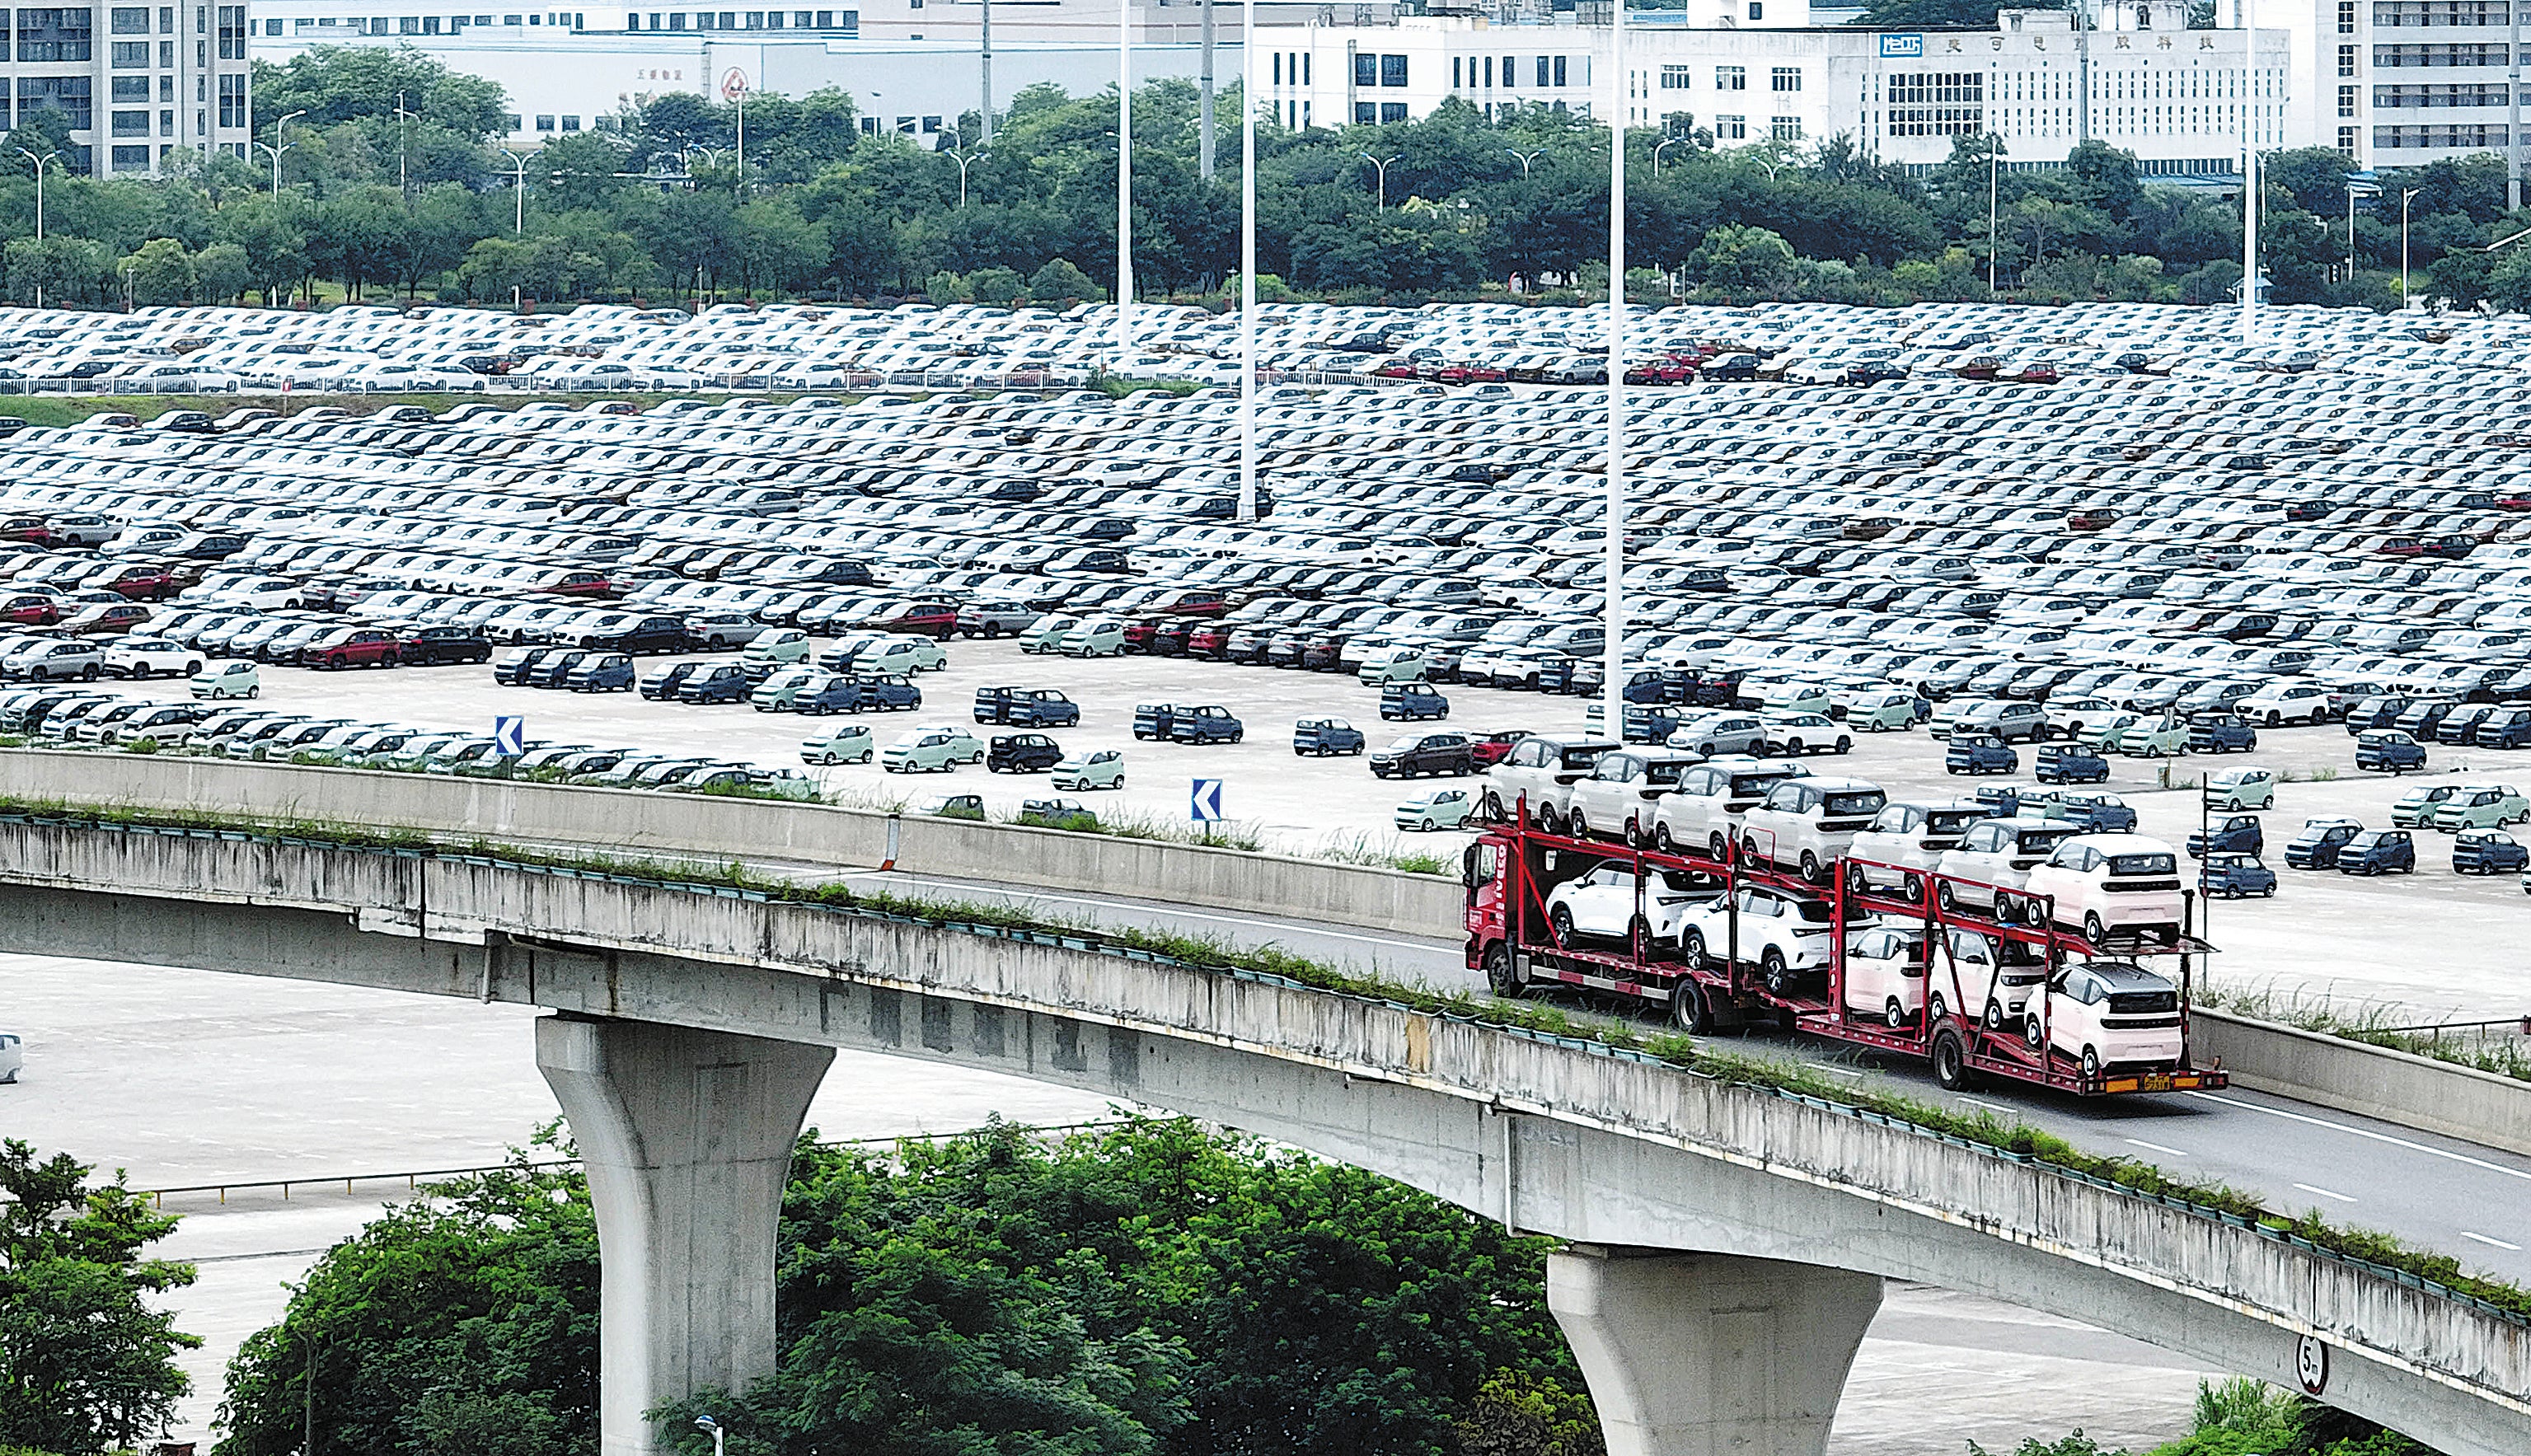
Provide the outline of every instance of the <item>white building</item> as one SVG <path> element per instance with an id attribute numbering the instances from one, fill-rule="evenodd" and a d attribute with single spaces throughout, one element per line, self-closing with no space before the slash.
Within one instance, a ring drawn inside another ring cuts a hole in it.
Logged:
<path id="1" fill-rule="evenodd" d="M 484 12 L 451 7 L 457 0 L 267 0 L 257 6 L 253 41 L 256 58 L 279 64 L 316 44 L 413 45 L 455 70 L 501 84 L 509 97 L 512 127 L 505 145 L 537 144 L 671 91 L 714 94 L 735 72 L 754 89 L 796 96 L 830 85 L 853 94 L 868 130 L 936 135 L 979 107 L 982 90 L 980 50 L 987 4 L 972 0 L 820 0 L 828 8 L 726 11 L 674 8 L 678 0 L 638 8 Z M 1079 96 L 1115 84 L 1119 0 L 1002 0 L 991 12 L 993 92 L 997 115 L 1017 90 L 1049 82 Z M 1136 81 L 1196 78 L 1202 73 L 1202 5 L 1195 0 L 1133 6 Z M 1261 26 L 1338 16 L 1367 25 L 1388 18 L 1388 2 L 1333 7 L 1311 0 L 1266 0 L 1258 8 Z M 1241 8 L 1231 0 L 1216 5 L 1215 76 L 1225 89 L 1238 76 Z"/>
<path id="2" fill-rule="evenodd" d="M 2258 13 L 2263 23 L 2286 26 L 2294 36 L 2297 145 L 2334 145 L 2364 166 L 2403 167 L 2508 146 L 2510 124 L 2507 73 L 2510 28 L 2507 0 L 2267 0 Z"/>
<path id="3" fill-rule="evenodd" d="M 179 3 L 171 5 L 91 5 L 16 11 L 13 46 L 6 12 L 0 10 L 0 131 L 49 110 L 69 123 L 70 144 L 59 160 L 65 170 L 98 177 L 120 174 L 155 175 L 179 149 L 205 155 L 215 148 L 243 158 L 251 145 L 247 6 Z"/>
<path id="4" fill-rule="evenodd" d="M 1803 0 L 1701 0 L 1694 10 L 1628 17 L 1628 123 L 1641 127 L 1686 112 L 1722 146 L 1849 136 L 1869 154 L 1923 169 L 1947 159 L 1956 136 L 1998 133 L 2015 164 L 2058 163 L 2087 135 L 2136 154 L 2148 175 L 2235 174 L 2247 121 L 2262 150 L 2286 144 L 2288 34 L 2262 28 L 2254 67 L 2245 31 L 2184 28 L 2184 9 L 2172 0 L 2146 0 L 2104 16 L 2104 29 L 2083 33 L 2067 11 L 2002 12 L 1996 31 L 1894 32 L 1810 25 Z M 1317 26 L 1260 28 L 1268 103 L 1288 126 L 1377 123 L 1420 117 L 1453 95 L 1492 116 L 1505 107 L 1541 104 L 1603 115 L 1609 28 L 1572 23 L 1569 14 L 1530 21 L 1472 16 L 1409 18 L 1387 27 Z"/>

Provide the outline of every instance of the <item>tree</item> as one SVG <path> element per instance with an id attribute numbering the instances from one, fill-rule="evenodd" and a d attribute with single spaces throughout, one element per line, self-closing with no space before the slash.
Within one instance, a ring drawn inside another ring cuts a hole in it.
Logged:
<path id="1" fill-rule="evenodd" d="M 160 306 L 184 303 L 195 297 L 197 281 L 194 260 L 182 244 L 173 239 L 154 239 L 121 261 L 118 268 L 125 275 L 131 299 L 137 306 Z"/>
<path id="2" fill-rule="evenodd" d="M 246 249 L 234 242 L 212 243 L 197 253 L 193 259 L 196 278 L 196 297 L 211 304 L 234 304 L 255 280 Z"/>
<path id="3" fill-rule="evenodd" d="M 86 1180 L 92 1169 L 62 1153 L 40 1161 L 30 1144 L 9 1139 L 0 1149 L 0 1443 L 73 1454 L 124 1448 L 162 1428 L 190 1384 L 174 1363 L 175 1352 L 199 1346 L 198 1338 L 175 1330 L 172 1316 L 149 1310 L 146 1300 L 192 1283 L 193 1266 L 142 1258 L 141 1252 L 172 1231 L 178 1220 L 155 1213 L 121 1182 L 92 1187 Z"/>
<path id="4" fill-rule="evenodd" d="M 1762 228 L 1727 226 L 1712 230 L 1684 263 L 1688 272 L 1710 290 L 1734 298 L 1772 296 L 1791 280 L 1794 253 L 1781 236 Z"/>
<path id="5" fill-rule="evenodd" d="M 391 48 L 365 46 L 313 46 L 279 66 L 260 61 L 254 62 L 252 91 L 254 129 L 261 136 L 285 113 L 306 111 L 305 125 L 321 130 L 364 118 L 393 119 L 399 103 L 424 123 L 478 141 L 506 131 L 504 92 L 496 83 L 458 73 L 408 43 Z"/>

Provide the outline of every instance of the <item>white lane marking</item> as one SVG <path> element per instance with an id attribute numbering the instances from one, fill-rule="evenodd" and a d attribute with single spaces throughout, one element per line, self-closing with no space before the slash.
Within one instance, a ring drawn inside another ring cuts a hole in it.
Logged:
<path id="1" fill-rule="evenodd" d="M 2300 1191 L 2349 1204 L 2358 1201 L 2351 1196 L 2303 1183 L 2295 1183 L 2290 1186 Z"/>
<path id="2" fill-rule="evenodd" d="M 2523 1246 L 2463 1230 L 2460 1237 L 2508 1251 L 2520 1252 Z"/>
<path id="3" fill-rule="evenodd" d="M 2188 1096 L 2348 1134 L 2353 1136 L 2458 1162 L 2483 1170 L 2531 1182 L 2531 1172 L 2502 1165 L 2480 1158 L 2429 1146 L 2410 1140 L 2277 1108 L 2265 1107 L 2232 1098 L 2193 1091 Z"/>
<path id="4" fill-rule="evenodd" d="M 1288 933 L 1303 934 L 1435 953 L 1446 953 L 1446 947 L 1333 930 L 1307 925 L 1167 908 L 1149 909 L 1115 900 L 1070 896 L 1034 891 L 1004 890 L 896 872 L 849 871 L 845 877 L 895 880 L 989 894 L 1016 901 L 1034 901 L 1100 907 L 1113 912 L 1254 926 Z"/>
<path id="5" fill-rule="evenodd" d="M 2190 1154 L 2184 1150 L 2137 1139 L 2128 1138 L 2123 1140 L 2130 1145 L 2167 1155 L 2186 1157 Z"/>
<path id="6" fill-rule="evenodd" d="M 1867 1075 L 1863 1070 L 1844 1067 L 1832 1064 L 1823 1064 L 1822 1069 L 1836 1075 L 1859 1079 Z"/>
<path id="7" fill-rule="evenodd" d="M 1999 1104 L 1972 1097 L 1958 1096 L 1957 1100 L 1979 1107 L 1997 1111 L 2008 1110 Z"/>

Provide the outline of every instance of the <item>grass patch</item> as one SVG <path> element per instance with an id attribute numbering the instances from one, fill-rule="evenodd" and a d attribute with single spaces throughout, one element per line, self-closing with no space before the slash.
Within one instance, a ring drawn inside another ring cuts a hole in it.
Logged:
<path id="1" fill-rule="evenodd" d="M 479 839 L 452 844 L 413 831 L 390 832 L 310 820 L 267 821 L 245 816 L 68 807 L 54 802 L 0 799 L 0 814 L 69 827 L 169 828 L 327 847 L 442 856 L 477 856 L 512 865 L 619 875 L 678 888 L 731 888 L 768 901 L 815 905 L 956 929 L 1021 931 L 1078 948 L 1131 950 L 1199 970 L 1268 975 L 1308 987 L 1498 1028 L 1604 1045 L 1650 1057 L 1698 1076 L 1871 1115 L 2144 1195 L 2177 1202 L 2322 1251 L 2396 1270 L 2531 1323 L 2531 1289 L 2465 1274 L 2455 1258 L 2411 1248 L 2385 1234 L 2328 1225 L 2315 1210 L 2296 1215 L 2269 1208 L 2254 1197 L 2221 1184 L 2176 1178 L 2150 1163 L 2086 1151 L 2060 1139 L 1986 1109 L 1969 1115 L 1865 1087 L 1851 1087 L 1808 1066 L 1714 1050 L 1680 1035 L 1626 1023 L 1588 1024 L 1560 1007 L 1418 986 L 1329 967 L 1271 946 L 1240 947 L 1218 938 L 1127 928 L 1095 929 L 1012 907 L 857 891 L 841 882 L 796 883 L 759 874 L 736 861 L 719 865 L 529 849 Z"/>

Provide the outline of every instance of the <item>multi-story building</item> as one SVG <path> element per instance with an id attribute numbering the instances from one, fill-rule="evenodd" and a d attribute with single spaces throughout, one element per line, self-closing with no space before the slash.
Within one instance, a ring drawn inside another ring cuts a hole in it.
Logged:
<path id="1" fill-rule="evenodd" d="M 2260 19 L 2290 27 L 2295 36 L 2294 93 L 2299 99 L 2295 144 L 2334 146 L 2364 166 L 2400 167 L 2509 146 L 2511 123 L 2508 76 L 2513 27 L 2507 0 L 2270 0 Z"/>
<path id="2" fill-rule="evenodd" d="M 49 110 L 68 123 L 69 142 L 58 162 L 67 171 L 93 176 L 155 175 L 177 150 L 248 155 L 251 139 L 249 104 L 249 17 L 246 5 L 86 5 L 0 11 L 0 129 L 24 125 Z"/>
<path id="3" fill-rule="evenodd" d="M 2064 11 L 2002 11 L 1996 30 L 1893 31 L 1809 25 L 1804 0 L 1702 0 L 1696 10 L 1629 15 L 1626 95 L 1629 125 L 1652 126 L 1683 113 L 1723 147 L 1846 136 L 1873 156 L 1921 169 L 1941 164 L 1959 136 L 1997 134 L 2015 165 L 2057 163 L 2087 136 L 2135 153 L 2149 175 L 2236 173 L 2246 129 L 2263 150 L 2285 144 L 2288 35 L 2277 29 L 2251 31 L 2186 28 L 2184 8 L 2170 0 L 2146 0 L 2105 11 L 2095 31 Z M 1489 114 L 1532 104 L 1604 114 L 1609 28 L 1561 16 L 1447 15 L 1406 19 L 1388 27 L 1318 26 L 1260 28 L 1266 101 L 1290 126 L 1391 122 L 1419 117 L 1453 96 Z"/>

